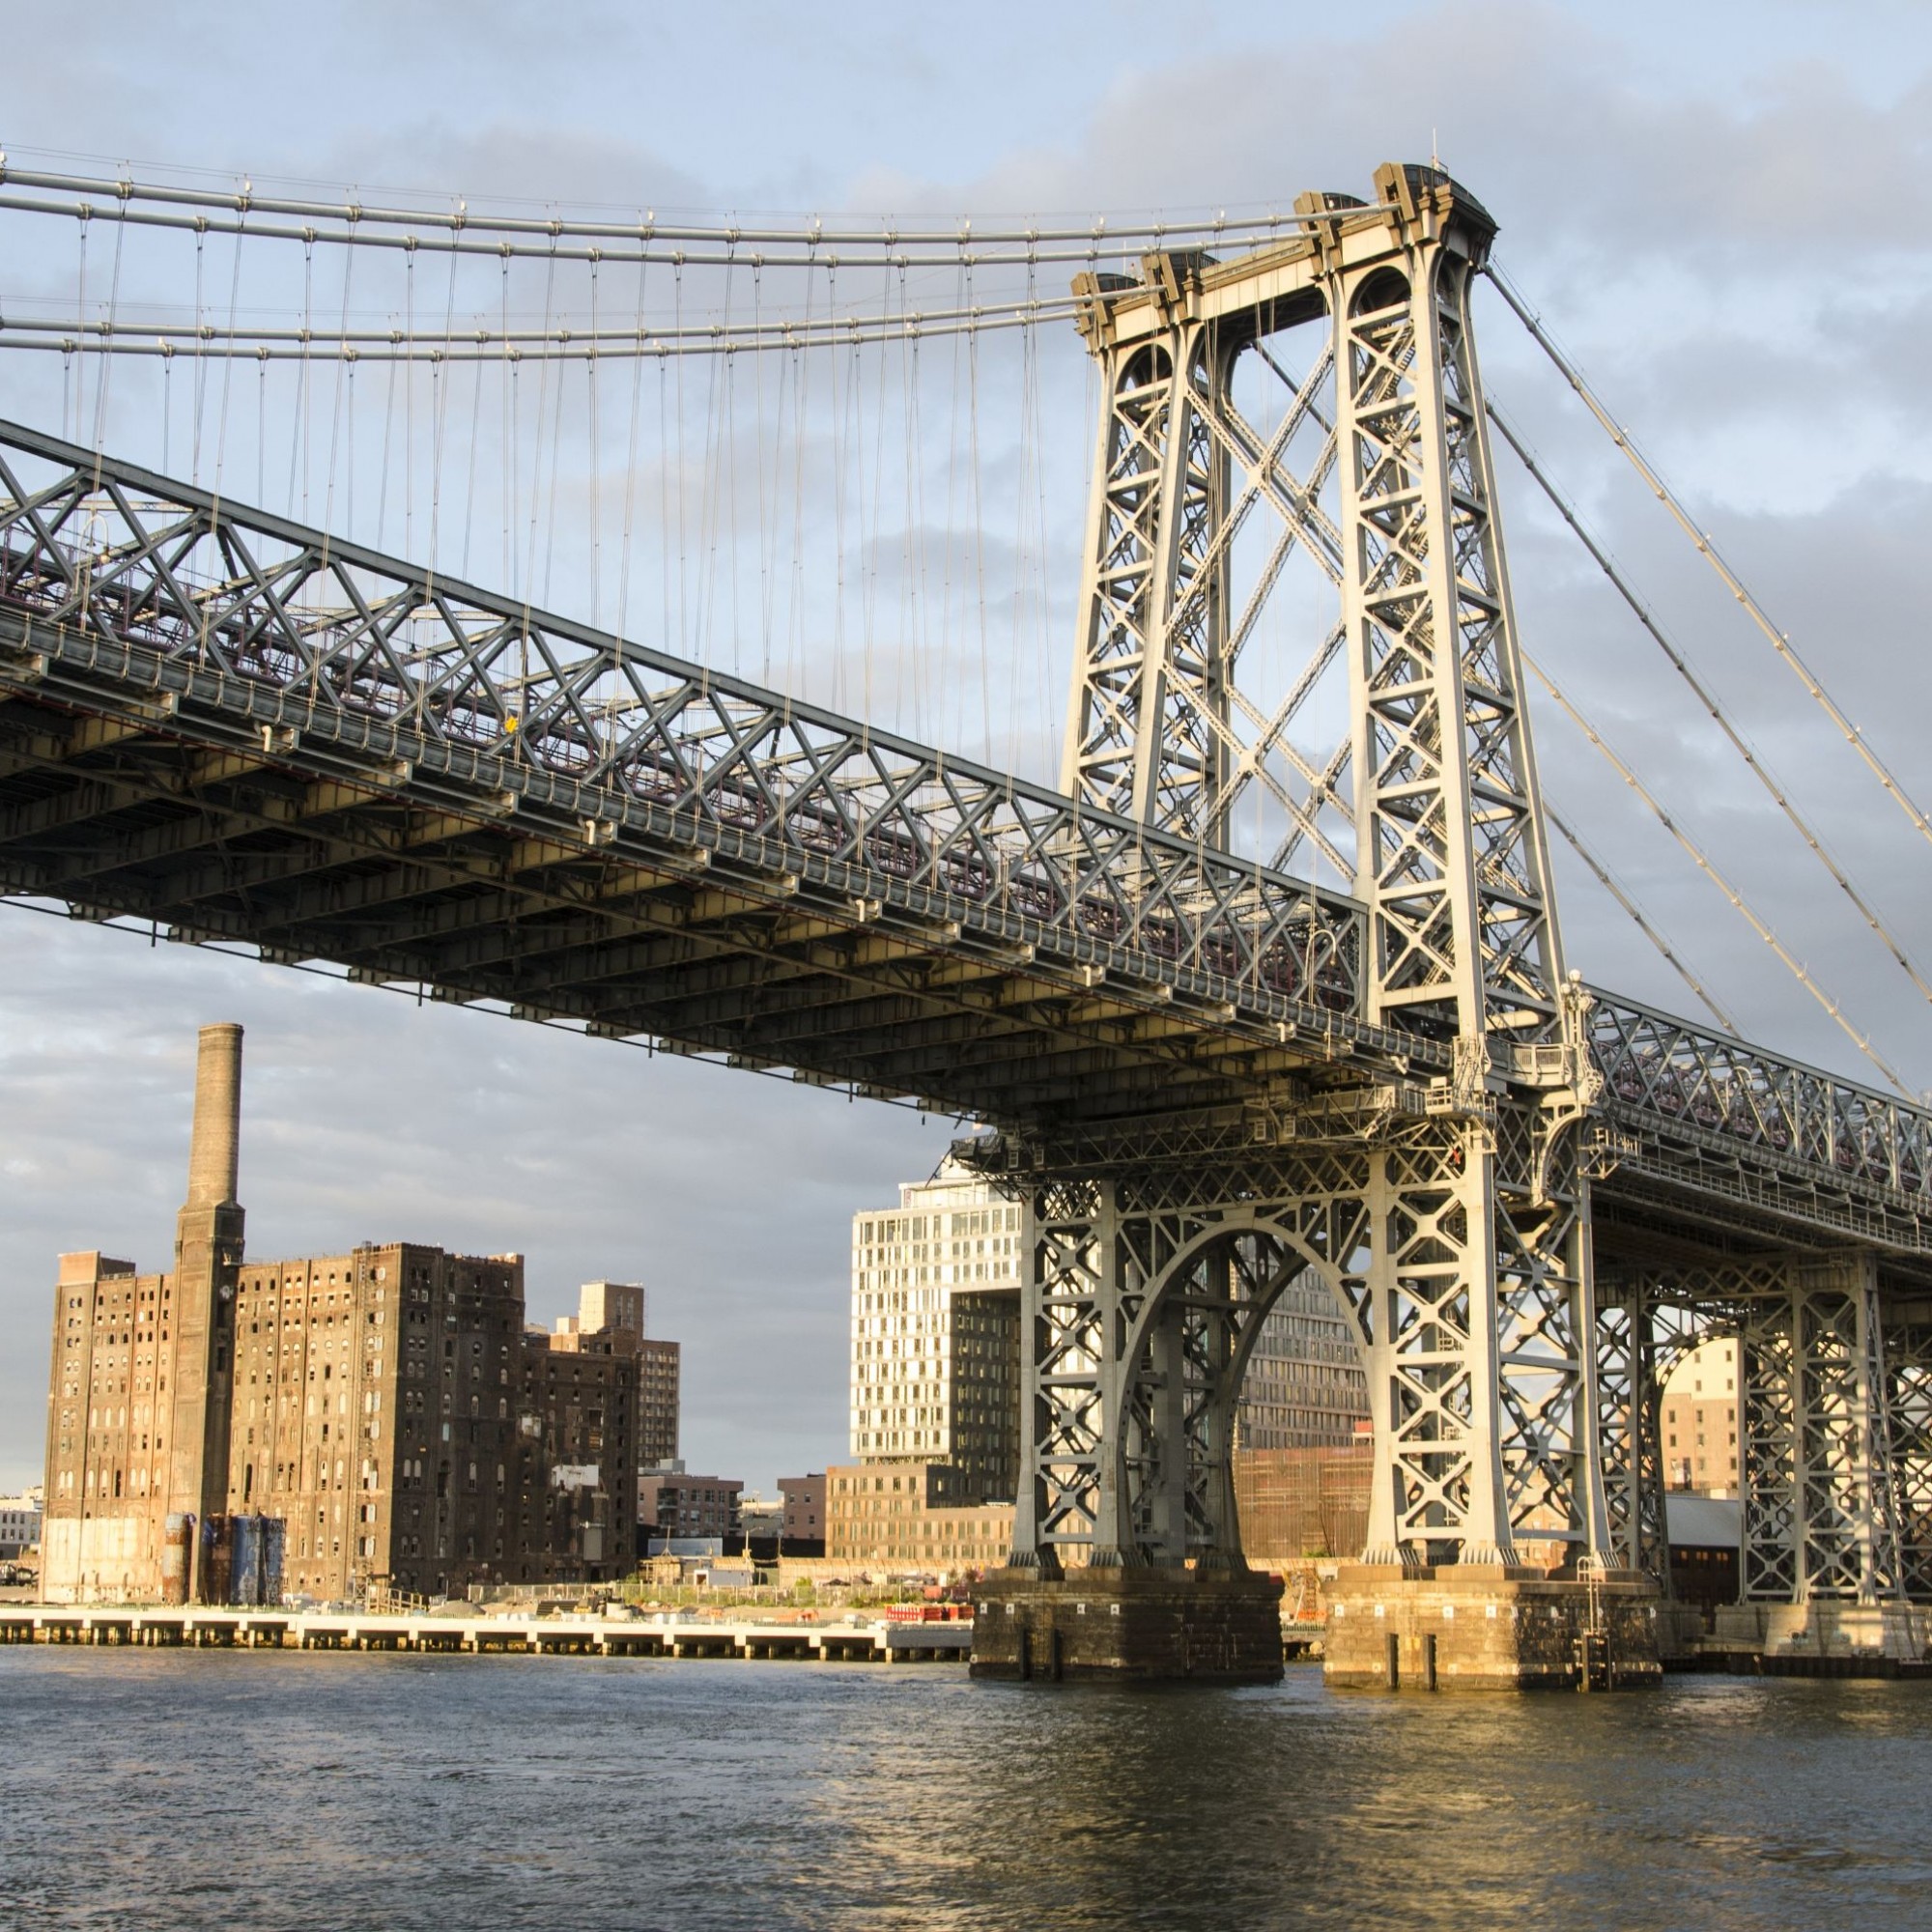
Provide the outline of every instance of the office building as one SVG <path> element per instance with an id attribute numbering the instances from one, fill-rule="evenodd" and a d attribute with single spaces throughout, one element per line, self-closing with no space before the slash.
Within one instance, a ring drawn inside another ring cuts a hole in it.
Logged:
<path id="1" fill-rule="evenodd" d="M 1737 1496 L 1740 1483 L 1738 1372 L 1738 1345 L 1735 1337 L 1706 1342 L 1690 1350 L 1666 1378 L 1661 1407 L 1662 1448 L 1665 1489 L 1719 1496 Z"/>
<path id="2" fill-rule="evenodd" d="M 1325 1282 L 1310 1268 L 1286 1285 L 1264 1321 L 1249 1361 L 1236 1412 L 1236 1442 L 1243 1449 L 1262 1451 L 1350 1446 L 1369 1414 L 1367 1381 L 1350 1323 Z"/>
<path id="3" fill-rule="evenodd" d="M 850 1448 L 854 1461 L 950 1464 L 974 1497 L 1011 1501 L 1017 1480 L 1018 1293 L 1028 1243 L 1022 1208 L 949 1164 L 929 1182 L 901 1184 L 898 1209 L 862 1213 L 853 1219 Z"/>

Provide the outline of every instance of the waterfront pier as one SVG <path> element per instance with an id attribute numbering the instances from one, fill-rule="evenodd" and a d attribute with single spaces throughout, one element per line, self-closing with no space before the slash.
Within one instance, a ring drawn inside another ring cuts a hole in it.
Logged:
<path id="1" fill-rule="evenodd" d="M 972 1623 L 873 1620 L 805 1623 L 663 1613 L 654 1615 L 465 1616 L 347 1611 L 173 1607 L 93 1608 L 39 1605 L 0 1606 L 0 1644 L 367 1652 L 569 1657 L 713 1659 L 886 1663 L 967 1662 L 972 1642 Z"/>

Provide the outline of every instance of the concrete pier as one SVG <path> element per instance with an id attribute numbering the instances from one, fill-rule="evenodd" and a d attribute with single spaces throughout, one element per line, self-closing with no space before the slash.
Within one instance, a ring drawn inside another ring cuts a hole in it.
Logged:
<path id="1" fill-rule="evenodd" d="M 1279 1579 L 1255 1571 L 1094 1568 L 1050 1579 L 1027 1570 L 993 1571 L 976 1589 L 972 1671 L 976 1677 L 1055 1681 L 1064 1679 L 1167 1680 L 1229 1683 L 1273 1682 L 1284 1674 Z"/>
<path id="2" fill-rule="evenodd" d="M 1611 1572 L 1588 1581 L 1550 1577 L 1541 1570 L 1467 1565 L 1407 1570 L 1393 1566 L 1343 1565 L 1331 1598 L 1323 1665 L 1329 1682 L 1339 1687 L 1412 1690 L 1644 1688 L 1660 1684 L 1659 1600 L 1654 1583 L 1639 1573 Z"/>

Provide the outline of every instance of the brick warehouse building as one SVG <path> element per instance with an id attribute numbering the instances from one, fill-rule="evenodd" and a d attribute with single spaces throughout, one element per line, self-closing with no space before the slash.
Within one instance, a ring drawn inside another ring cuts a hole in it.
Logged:
<path id="1" fill-rule="evenodd" d="M 243 1258 L 244 1214 L 237 1201 L 242 1029 L 228 1025 L 201 1032 L 187 1205 L 180 1212 L 174 1271 L 152 1275 L 95 1252 L 60 1258 L 50 1385 L 42 1587 L 51 1600 L 208 1599 L 220 1586 L 206 1526 L 238 1516 L 280 1520 L 283 1587 L 325 1600 L 354 1598 L 375 1583 L 429 1596 L 488 1582 L 596 1580 L 630 1553 L 603 1525 L 634 1519 L 642 1372 L 641 1292 L 600 1283 L 567 1338 L 526 1329 L 522 1256 L 468 1257 L 414 1243 L 365 1244 L 344 1254 L 259 1264 Z M 657 1344 L 650 1442 L 675 1441 L 676 1359 Z M 607 1336 L 600 1321 L 616 1305 L 637 1311 L 635 1326 Z"/>

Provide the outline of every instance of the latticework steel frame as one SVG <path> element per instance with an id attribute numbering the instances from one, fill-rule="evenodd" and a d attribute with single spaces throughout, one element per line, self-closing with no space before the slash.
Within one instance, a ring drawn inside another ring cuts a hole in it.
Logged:
<path id="1" fill-rule="evenodd" d="M 1660 1320 L 1679 1306 L 1757 1324 L 1761 1575 L 1799 1590 L 1879 1591 L 1930 1570 L 1922 1354 L 1882 1339 L 1882 1303 L 1932 1282 L 1932 1115 L 1567 979 L 1562 965 L 1467 304 L 1492 231 L 1484 211 L 1435 170 L 1384 168 L 1374 205 L 1321 196 L 1319 230 L 1233 262 L 1156 254 L 1141 278 L 1083 277 L 1075 293 L 1105 393 L 1063 796 L 26 430 L 0 428 L 0 889 L 424 990 L 951 1108 L 1002 1129 L 979 1157 L 1035 1205 L 1021 1556 L 1162 1563 L 1239 1559 L 1226 1469 L 1233 1400 L 1259 1322 L 1285 1280 L 1316 1267 L 1361 1338 L 1378 1437 L 1372 1552 L 1390 1561 L 1498 1562 L 1537 1547 L 1659 1561 L 1653 1420 Z M 1597 1302 L 1598 1257 L 1826 1248 L 1851 1239 L 1891 1270 L 1856 1297 L 1813 1290 L 1783 1328 L 1734 1285 Z M 1337 586 L 1341 610 L 1280 701 L 1243 692 L 1237 672 L 1267 599 L 1295 553 Z M 1221 850 L 1242 791 L 1259 784 L 1288 829 L 1356 880 L 1352 900 Z M 1275 426 L 1258 430 L 1234 403 L 1236 363 L 1304 323 L 1329 336 Z M 1330 672 L 1350 681 L 1350 741 L 1323 762 L 1295 751 L 1288 725 Z M 1237 595 L 1231 559 L 1257 515 L 1269 530 L 1253 582 Z"/>
<path id="2" fill-rule="evenodd" d="M 1595 1444 L 1587 1194 L 1573 1133 L 1595 1092 L 1579 1030 L 1584 1002 L 1566 996 L 1466 304 L 1492 225 L 1444 176 L 1388 167 L 1378 174 L 1378 204 L 1313 238 L 1223 265 L 1177 253 L 1149 257 L 1142 279 L 1083 277 L 1083 328 L 1102 367 L 1106 396 L 1090 525 L 1085 610 L 1062 777 L 1094 804 L 1209 839 L 1226 839 L 1233 779 L 1264 770 L 1308 680 L 1278 710 L 1238 698 L 1235 654 L 1296 541 L 1341 587 L 1340 645 L 1351 690 L 1355 892 L 1370 907 L 1365 1008 L 1454 1045 L 1430 1131 L 1368 1152 L 1359 1183 L 1373 1228 L 1352 1310 L 1361 1323 L 1378 1429 L 1370 1552 L 1378 1561 L 1510 1562 L 1518 1530 L 1576 1551 L 1601 1548 L 1605 1537 Z M 1042 1306 L 1079 1310 L 1071 1325 L 1049 1318 L 1056 1364 L 1072 1331 L 1094 1378 L 1079 1408 L 1096 1463 L 1090 1508 L 1084 1461 L 1040 1465 L 1036 1533 L 1051 1542 L 1075 1522 L 1108 1554 L 1179 1560 L 1181 1415 L 1198 1411 L 1211 1439 L 1219 1366 L 1242 1354 L 1238 1308 L 1301 1264 L 1221 1244 L 1201 1254 L 1183 1289 L 1161 1284 L 1115 1227 L 1119 1193 L 1102 1181 L 1094 1218 L 1042 1239 L 1042 1279 L 1080 1286 Z M 1235 362 L 1286 327 L 1326 315 L 1331 342 L 1267 439 L 1247 426 L 1233 403 Z M 1246 611 L 1235 615 L 1228 558 L 1244 517 L 1264 500 L 1282 526 Z M 1287 473 L 1282 452 L 1310 416 L 1327 430 L 1307 478 Z M 1279 794 L 1296 830 L 1319 838 L 1320 779 L 1304 799 Z M 1143 1294 L 1157 1322 L 1137 1358 Z M 1339 507 L 1331 520 L 1319 499 L 1332 475 Z M 1201 1178 L 1206 1209 L 1222 1178 Z M 1132 1497 L 1109 1502 L 1109 1473 Z"/>

